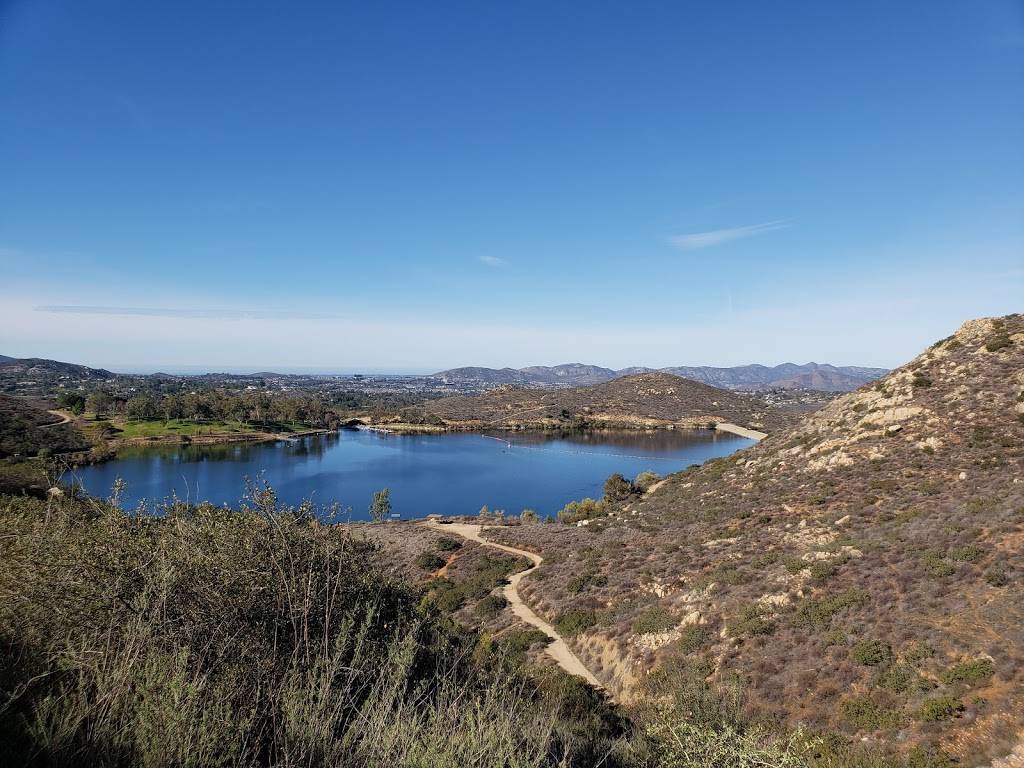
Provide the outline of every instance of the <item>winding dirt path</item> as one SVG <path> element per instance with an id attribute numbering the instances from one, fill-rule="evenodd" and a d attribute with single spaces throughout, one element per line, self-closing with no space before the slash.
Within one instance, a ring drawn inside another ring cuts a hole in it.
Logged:
<path id="1" fill-rule="evenodd" d="M 540 630 L 552 640 L 547 646 L 545 650 L 563 670 L 586 680 L 591 685 L 602 690 L 605 688 L 569 648 L 567 644 L 555 628 L 536 614 L 523 602 L 518 592 L 518 585 L 525 576 L 535 570 L 542 563 L 543 558 L 534 553 L 500 544 L 484 539 L 481 535 L 482 526 L 473 524 L 441 524 L 434 521 L 430 521 L 424 524 L 435 529 L 451 532 L 482 545 L 505 551 L 530 560 L 533 565 L 529 568 L 511 575 L 503 592 L 514 614 L 524 622 Z"/>
<path id="2" fill-rule="evenodd" d="M 48 413 L 59 417 L 63 420 L 56 422 L 51 422 L 39 426 L 44 428 L 49 427 L 53 427 L 66 424 L 72 421 L 73 417 L 71 414 L 58 410 L 49 410 Z"/>

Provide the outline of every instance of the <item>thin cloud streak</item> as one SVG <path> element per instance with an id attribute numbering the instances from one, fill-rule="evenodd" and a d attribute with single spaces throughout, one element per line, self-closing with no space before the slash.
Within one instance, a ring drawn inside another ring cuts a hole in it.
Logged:
<path id="1" fill-rule="evenodd" d="M 42 305 L 34 307 L 34 311 L 50 313 L 119 316 L 136 316 L 193 319 L 262 320 L 303 320 L 342 319 L 344 316 L 334 313 L 284 310 L 246 309 L 190 309 L 125 307 L 90 306 L 84 305 Z"/>
<path id="2" fill-rule="evenodd" d="M 479 256 L 479 261 L 484 264 L 491 267 L 498 267 L 503 266 L 507 263 L 505 260 L 498 257 L 487 255 Z"/>
<path id="3" fill-rule="evenodd" d="M 672 236 L 669 240 L 676 247 L 683 250 L 694 250 L 709 247 L 736 240 L 748 238 L 764 233 L 789 228 L 792 224 L 792 219 L 784 219 L 759 224 Z"/>

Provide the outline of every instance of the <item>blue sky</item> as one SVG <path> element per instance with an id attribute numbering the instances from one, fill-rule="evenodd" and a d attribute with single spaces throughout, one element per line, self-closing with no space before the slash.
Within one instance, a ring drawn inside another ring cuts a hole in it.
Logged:
<path id="1" fill-rule="evenodd" d="M 439 3 L 89 2 L 0 1 L 0 354 L 50 357 L 123 369 L 205 367 L 424 370 L 469 364 L 521 366 L 578 360 L 614 366 L 804 361 L 896 366 L 970 317 L 1024 311 L 1024 5 L 1017 0 L 891 2 Z"/>

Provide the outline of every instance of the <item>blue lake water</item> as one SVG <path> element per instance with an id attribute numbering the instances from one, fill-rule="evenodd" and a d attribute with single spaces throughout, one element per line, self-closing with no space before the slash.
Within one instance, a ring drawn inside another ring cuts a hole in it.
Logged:
<path id="1" fill-rule="evenodd" d="M 235 506 L 245 493 L 245 478 L 269 481 L 282 501 L 294 505 L 308 498 L 321 505 L 335 502 L 352 509 L 352 519 L 364 519 L 374 491 L 390 487 L 393 509 L 407 519 L 431 514 L 476 514 L 482 505 L 516 514 L 526 507 L 543 515 L 556 513 L 568 500 L 601 496 L 604 479 L 617 471 L 630 478 L 647 469 L 665 475 L 751 445 L 751 440 L 706 430 L 637 432 L 447 434 L 402 436 L 369 431 L 344 430 L 334 433 L 272 443 L 201 446 L 160 446 L 126 449 L 113 461 L 76 470 L 77 481 L 91 494 L 107 497 L 117 477 L 127 482 L 121 505 L 133 509 L 141 500 L 158 501 L 175 494 L 180 498 Z"/>

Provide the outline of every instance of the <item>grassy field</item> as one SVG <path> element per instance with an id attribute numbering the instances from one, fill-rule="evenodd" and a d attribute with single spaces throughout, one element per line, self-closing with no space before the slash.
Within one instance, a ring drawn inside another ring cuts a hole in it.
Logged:
<path id="1" fill-rule="evenodd" d="M 220 435 L 264 433 L 297 433 L 315 429 L 311 425 L 299 423 L 276 423 L 257 424 L 234 421 L 211 420 L 207 421 L 179 420 L 127 420 L 119 418 L 97 421 L 92 417 L 79 422 L 84 431 L 95 434 L 117 430 L 113 436 L 119 439 L 151 439 L 172 436 L 185 436 L 191 438 L 206 435 Z"/>

